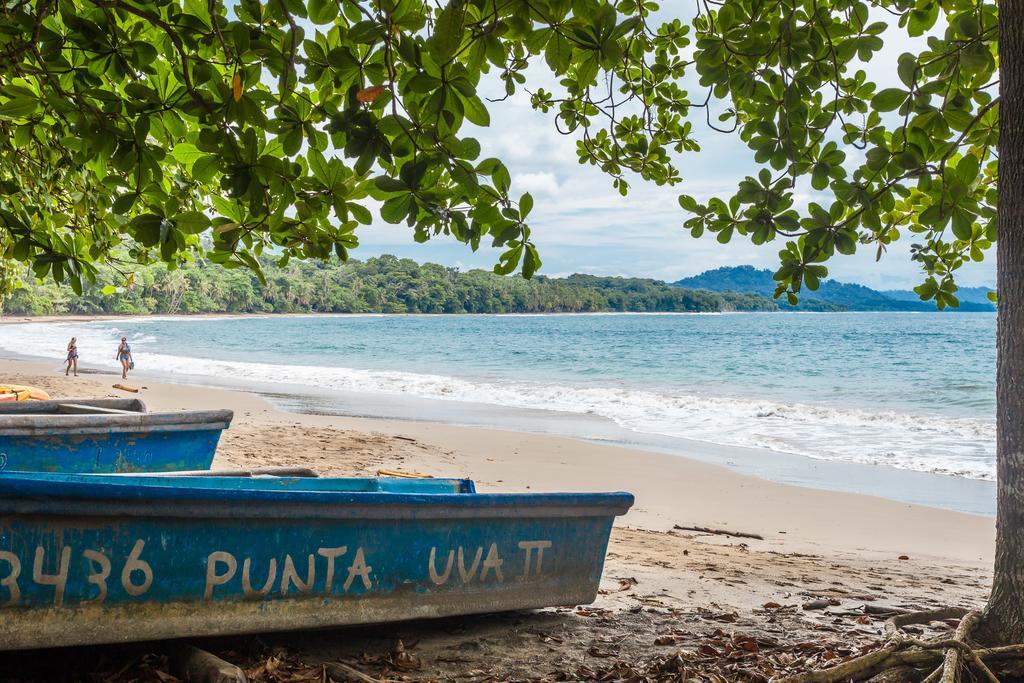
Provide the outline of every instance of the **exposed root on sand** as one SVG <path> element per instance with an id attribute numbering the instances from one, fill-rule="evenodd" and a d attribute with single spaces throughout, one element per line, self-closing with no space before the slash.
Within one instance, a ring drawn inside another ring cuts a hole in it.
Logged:
<path id="1" fill-rule="evenodd" d="M 869 681 L 873 683 L 907 683 L 918 681 L 925 683 L 959 683 L 963 673 L 969 672 L 973 680 L 998 683 L 1002 680 L 993 670 L 1016 677 L 1021 669 L 1021 662 L 1024 658 L 1024 644 L 987 648 L 972 642 L 970 636 L 981 617 L 981 613 L 960 608 L 946 608 L 937 610 L 914 612 L 895 616 L 885 623 L 886 643 L 878 649 L 830 668 L 814 670 L 778 679 L 778 683 L 843 683 L 855 681 Z M 908 636 L 902 629 L 907 626 L 927 624 L 951 619 L 961 619 L 952 637 L 923 640 Z"/>

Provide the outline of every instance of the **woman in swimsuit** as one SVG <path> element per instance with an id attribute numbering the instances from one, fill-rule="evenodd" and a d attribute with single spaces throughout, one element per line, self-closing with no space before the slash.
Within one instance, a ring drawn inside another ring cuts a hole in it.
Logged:
<path id="1" fill-rule="evenodd" d="M 122 379 L 126 379 L 128 372 L 133 364 L 133 360 L 130 347 L 125 337 L 122 338 L 115 357 L 122 363 Z"/>
<path id="2" fill-rule="evenodd" d="M 74 376 L 77 376 L 77 361 L 78 357 L 77 342 L 77 337 L 72 337 L 67 347 L 66 368 L 65 376 L 68 376 L 69 372 L 74 371 Z"/>

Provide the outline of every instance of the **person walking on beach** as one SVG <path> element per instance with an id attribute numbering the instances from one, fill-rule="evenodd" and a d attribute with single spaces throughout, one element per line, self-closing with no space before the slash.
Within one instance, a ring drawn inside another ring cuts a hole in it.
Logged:
<path id="1" fill-rule="evenodd" d="M 116 355 L 116 359 L 120 361 L 122 365 L 122 379 L 126 379 L 128 371 L 134 367 L 134 364 L 130 347 L 127 341 L 126 337 L 122 337 Z"/>
<path id="2" fill-rule="evenodd" d="M 74 371 L 74 376 L 78 377 L 77 370 L 77 362 L 78 358 L 77 341 L 77 337 L 72 337 L 67 347 L 66 368 L 65 376 L 69 376 L 69 372 Z"/>

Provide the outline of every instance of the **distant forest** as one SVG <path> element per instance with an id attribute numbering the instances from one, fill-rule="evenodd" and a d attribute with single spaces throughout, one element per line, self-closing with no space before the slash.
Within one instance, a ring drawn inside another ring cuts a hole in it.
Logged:
<path id="1" fill-rule="evenodd" d="M 282 313 L 330 312 L 337 313 L 438 313 L 669 312 L 775 311 L 780 308 L 771 298 L 758 294 L 688 289 L 649 279 L 573 275 L 565 278 L 501 276 L 482 270 L 464 271 L 387 255 L 362 262 L 293 262 L 280 269 L 269 259 L 264 262 L 265 286 L 248 269 L 227 269 L 201 260 L 170 272 L 162 264 L 138 268 L 129 286 L 120 275 L 107 271 L 80 296 L 51 282 L 40 283 L 27 273 L 22 284 L 3 303 L 2 312 L 15 315 L 103 314 Z M 843 310 L 825 303 L 819 310 Z"/>

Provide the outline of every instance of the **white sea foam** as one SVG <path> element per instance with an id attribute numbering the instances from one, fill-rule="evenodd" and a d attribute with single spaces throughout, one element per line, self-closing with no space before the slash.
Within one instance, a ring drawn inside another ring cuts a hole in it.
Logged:
<path id="1" fill-rule="evenodd" d="M 128 336 L 136 351 L 144 351 L 144 366 L 147 371 L 257 382 L 265 385 L 278 377 L 285 383 L 327 389 L 478 403 L 517 408 L 542 409 L 602 416 L 629 430 L 727 445 L 771 449 L 815 458 L 881 465 L 981 479 L 994 479 L 994 423 L 989 420 L 912 415 L 893 411 L 872 411 L 742 398 L 730 398 L 684 393 L 669 393 L 603 386 L 572 386 L 531 382 L 488 381 L 425 373 L 203 359 L 157 353 L 145 348 L 156 339 L 140 331 Z M 0 349 L 24 355 L 53 357 L 58 364 L 63 360 L 65 337 L 78 334 L 80 349 L 108 349 L 109 354 L 83 354 L 82 365 L 117 368 L 114 352 L 122 330 L 115 321 L 88 325 L 61 323 L 67 334 L 54 335 L 54 325 L 33 323 L 0 326 Z"/>

